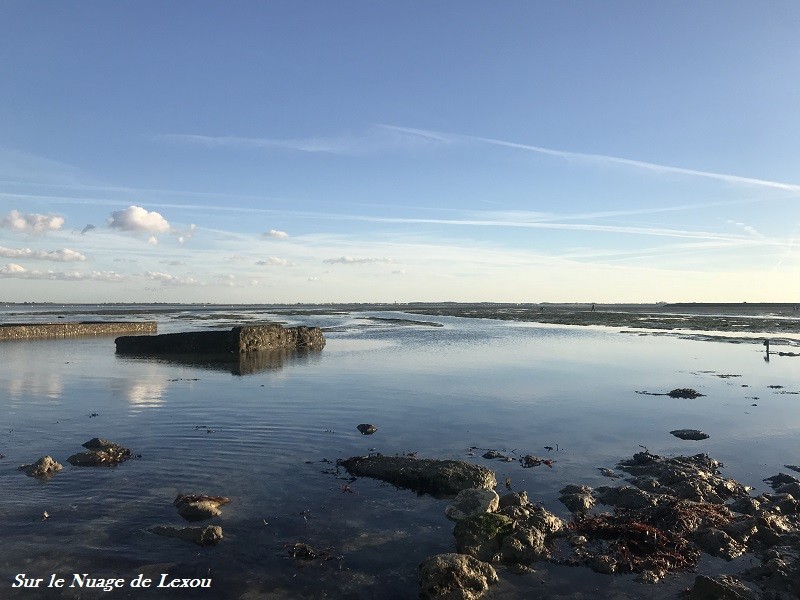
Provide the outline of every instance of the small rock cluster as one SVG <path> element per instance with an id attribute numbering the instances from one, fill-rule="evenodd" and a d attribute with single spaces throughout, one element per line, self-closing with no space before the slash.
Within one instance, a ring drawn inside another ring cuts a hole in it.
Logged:
<path id="1" fill-rule="evenodd" d="M 24 471 L 29 476 L 41 478 L 48 478 L 52 476 L 63 469 L 63 465 L 54 460 L 51 456 L 47 455 L 30 465 L 22 465 L 17 469 Z"/>
<path id="2" fill-rule="evenodd" d="M 188 521 L 193 522 L 219 516 L 222 514 L 219 507 L 229 503 L 229 498 L 202 494 L 179 494 L 172 504 L 177 507 L 179 515 Z M 182 528 L 171 526 L 157 526 L 149 528 L 150 532 L 161 536 L 177 538 L 203 546 L 215 545 L 223 538 L 223 531 L 221 526 L 206 525 L 202 527 L 186 527 Z"/>
<path id="3" fill-rule="evenodd" d="M 102 438 L 93 438 L 82 445 L 89 451 L 70 456 L 66 461 L 75 466 L 114 466 L 132 457 L 131 450 Z M 40 478 L 48 478 L 63 470 L 63 465 L 59 463 L 50 455 L 46 455 L 34 463 L 19 466 L 19 470 L 23 471 L 29 476 Z"/>
<path id="4" fill-rule="evenodd" d="M 75 454 L 69 457 L 67 461 L 74 466 L 114 466 L 132 457 L 131 450 L 103 438 L 94 438 L 83 444 L 88 451 Z"/>

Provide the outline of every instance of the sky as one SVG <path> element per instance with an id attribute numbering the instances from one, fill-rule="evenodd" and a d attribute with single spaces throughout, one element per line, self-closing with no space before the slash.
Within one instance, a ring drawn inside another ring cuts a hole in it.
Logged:
<path id="1" fill-rule="evenodd" d="M 387 2 L 310 0 L 306 2 L 208 1 L 66 2 L 6 0 L 0 4 L 0 302 L 184 302 L 239 303 L 465 301 L 528 302 L 799 302 L 800 285 L 800 3 L 678 0 L 667 3 L 628 1 Z"/>

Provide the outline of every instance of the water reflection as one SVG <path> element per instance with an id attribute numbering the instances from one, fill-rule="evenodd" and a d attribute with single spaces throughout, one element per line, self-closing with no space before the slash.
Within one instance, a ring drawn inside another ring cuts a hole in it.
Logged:
<path id="1" fill-rule="evenodd" d="M 155 356 L 117 355 L 118 360 L 128 360 L 150 362 L 166 365 L 185 366 L 218 371 L 227 371 L 236 376 L 250 375 L 266 371 L 279 370 L 290 364 L 306 363 L 319 361 L 321 351 L 315 350 L 264 350 L 237 354 L 224 353 L 216 354 L 182 354 Z"/>
<path id="2" fill-rule="evenodd" d="M 36 397 L 42 397 L 57 400 L 61 398 L 64 388 L 63 380 L 59 373 L 25 373 L 21 376 L 9 380 L 8 391 L 10 398 L 15 399 L 19 399 L 25 395 Z"/>
<path id="3" fill-rule="evenodd" d="M 133 381 L 125 380 L 121 390 L 124 396 L 131 405 L 141 408 L 155 408 L 165 403 L 163 397 L 167 387 L 166 383 L 162 383 L 153 381 Z"/>

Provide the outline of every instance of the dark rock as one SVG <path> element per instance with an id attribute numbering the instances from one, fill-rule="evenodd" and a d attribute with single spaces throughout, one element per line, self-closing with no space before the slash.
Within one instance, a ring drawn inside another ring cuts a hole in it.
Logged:
<path id="1" fill-rule="evenodd" d="M 775 489 L 776 492 L 790 494 L 796 498 L 796 499 L 800 499 L 800 482 L 792 482 L 782 485 L 778 485 Z"/>
<path id="2" fill-rule="evenodd" d="M 594 507 L 595 503 L 594 497 L 590 494 L 564 494 L 559 497 L 559 501 L 563 503 L 570 512 L 575 513 L 586 513 Z"/>
<path id="3" fill-rule="evenodd" d="M 667 395 L 673 398 L 677 398 L 692 399 L 704 396 L 704 394 L 700 393 L 693 389 L 689 388 L 680 388 L 671 390 Z"/>
<path id="4" fill-rule="evenodd" d="M 495 450 L 489 450 L 481 456 L 486 459 L 493 459 L 514 460 L 509 457 Z"/>
<path id="5" fill-rule="evenodd" d="M 28 476 L 44 478 L 52 476 L 63 469 L 62 465 L 56 461 L 51 456 L 47 455 L 38 460 L 34 463 L 29 465 L 22 465 L 17 469 L 24 471 Z"/>
<path id="6" fill-rule="evenodd" d="M 412 457 L 365 456 L 367 457 L 353 457 L 337 462 L 353 475 L 376 478 L 421 493 L 427 493 L 440 497 L 449 497 L 454 496 L 463 489 L 478 488 L 492 489 L 497 484 L 494 472 L 479 465 L 453 460 L 419 459 Z"/>
<path id="7" fill-rule="evenodd" d="M 155 534 L 167 537 L 177 538 L 203 546 L 215 545 L 222 539 L 223 535 L 221 526 L 187 527 L 182 529 L 170 526 L 157 526 L 149 529 L 149 531 Z"/>
<path id="8" fill-rule="evenodd" d="M 364 435 L 371 435 L 375 433 L 378 428 L 373 425 L 369 424 L 360 424 L 356 427 L 360 433 Z"/>
<path id="9" fill-rule="evenodd" d="M 544 464 L 551 468 L 554 461 L 551 459 L 544 459 L 531 455 L 526 455 L 520 458 L 520 463 L 523 468 L 532 468 Z"/>
<path id="10" fill-rule="evenodd" d="M 499 508 L 502 509 L 511 506 L 523 506 L 529 504 L 527 493 L 528 492 L 522 491 L 518 493 L 513 492 L 503 495 L 499 500 Z"/>
<path id="11" fill-rule="evenodd" d="M 681 439 L 686 440 L 700 440 L 707 439 L 711 436 L 699 430 L 689 429 L 682 429 L 670 431 L 670 434 Z"/>
<path id="12" fill-rule="evenodd" d="M 792 483 L 796 483 L 800 482 L 800 480 L 790 475 L 782 473 L 764 479 L 765 482 L 769 483 L 772 488 L 777 491 L 781 487 Z"/>
<path id="13" fill-rule="evenodd" d="M 545 536 L 543 532 L 535 528 L 526 526 L 517 526 L 510 535 L 503 537 L 501 544 L 501 557 L 504 562 L 523 564 L 528 564 L 549 557 L 549 553 L 545 545 Z"/>
<path id="14" fill-rule="evenodd" d="M 758 596 L 737 579 L 731 576 L 723 575 L 714 578 L 703 575 L 698 575 L 693 586 L 690 591 L 689 596 L 689 600 L 756 600 Z"/>
<path id="15" fill-rule="evenodd" d="M 561 489 L 559 500 L 573 513 L 587 513 L 595 504 L 595 500 L 592 494 L 592 489 L 588 486 L 581 486 L 570 484 Z"/>
<path id="16" fill-rule="evenodd" d="M 449 553 L 429 557 L 418 566 L 419 584 L 419 597 L 423 600 L 477 600 L 489 589 L 489 585 L 499 580 L 494 568 L 490 565 L 471 556 L 460 554 Z"/>
<path id="17" fill-rule="evenodd" d="M 322 560 L 328 560 L 335 557 L 330 551 L 317 549 L 303 542 L 296 542 L 288 547 L 288 552 L 291 557 L 296 559 L 309 561 L 321 559 Z"/>
<path id="18" fill-rule="evenodd" d="M 600 503 L 624 509 L 637 509 L 655 505 L 656 501 L 655 497 L 648 493 L 638 488 L 630 486 L 614 487 L 603 486 L 596 489 L 597 499 Z"/>
<path id="19" fill-rule="evenodd" d="M 771 600 L 786 600 L 800 598 L 800 558 L 798 554 L 798 546 L 796 542 L 790 546 L 779 546 L 765 551 L 762 556 L 762 564 L 747 569 L 741 576 L 746 580 L 754 583 L 766 591 L 764 598 Z"/>
<path id="20" fill-rule="evenodd" d="M 743 554 L 746 550 L 745 546 L 737 541 L 725 532 L 719 529 L 713 528 L 708 528 L 700 531 L 694 536 L 693 541 L 703 550 L 712 556 L 721 557 L 729 561 Z"/>

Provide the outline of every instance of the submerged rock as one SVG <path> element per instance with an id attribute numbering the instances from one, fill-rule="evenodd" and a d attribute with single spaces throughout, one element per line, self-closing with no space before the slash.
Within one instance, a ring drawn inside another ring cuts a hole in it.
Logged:
<path id="1" fill-rule="evenodd" d="M 435 496 L 443 497 L 454 496 L 463 489 L 478 488 L 492 489 L 497 484 L 494 472 L 482 466 L 455 460 L 419 459 L 412 457 L 365 456 L 367 457 L 353 457 L 337 462 L 353 475 L 376 478 L 404 488 L 408 488 L 419 493 L 428 493 Z"/>
<path id="2" fill-rule="evenodd" d="M 670 434 L 681 439 L 686 440 L 702 440 L 707 439 L 711 436 L 699 430 L 691 429 L 680 429 L 676 430 L 670 431 Z"/>
<path id="3" fill-rule="evenodd" d="M 362 423 L 357 426 L 359 432 L 364 435 L 371 435 L 377 432 L 377 427 L 371 424 Z"/>
<path id="4" fill-rule="evenodd" d="M 17 469 L 24 471 L 28 476 L 37 477 L 50 477 L 63 469 L 63 466 L 48 455 L 46 455 L 38 460 L 34 463 L 29 465 L 22 465 Z"/>
<path id="5" fill-rule="evenodd" d="M 182 517 L 188 521 L 197 521 L 221 515 L 219 507 L 230 502 L 229 498 L 203 495 L 193 495 L 179 494 L 173 503 Z"/>
<path id="6" fill-rule="evenodd" d="M 203 527 L 190 527 L 180 528 L 169 526 L 156 526 L 149 529 L 149 531 L 157 535 L 181 539 L 187 541 L 203 546 L 215 545 L 222 539 L 223 535 L 221 526 L 212 526 L 208 525 Z"/>
<path id="7" fill-rule="evenodd" d="M 419 581 L 419 598 L 425 600 L 477 600 L 489 589 L 489 585 L 499 580 L 495 570 L 491 565 L 464 554 L 447 553 L 430 557 L 423 561 L 418 567 Z"/>
<path id="8" fill-rule="evenodd" d="M 75 466 L 113 466 L 131 458 L 132 454 L 131 450 L 102 438 L 93 438 L 82 445 L 90 451 L 76 454 L 69 457 L 66 461 Z"/>
<path id="9" fill-rule="evenodd" d="M 677 388 L 679 389 L 674 389 L 667 393 L 667 395 L 673 398 L 693 399 L 695 398 L 704 396 L 705 395 L 693 389 L 689 388 Z"/>
<path id="10" fill-rule="evenodd" d="M 499 496 L 494 490 L 482 488 L 480 489 L 470 489 L 462 490 L 458 493 L 453 501 L 445 510 L 445 515 L 452 520 L 459 520 L 483 513 L 493 512 L 497 510 L 499 506 Z"/>
<path id="11" fill-rule="evenodd" d="M 688 596 L 690 600 L 756 600 L 758 596 L 737 579 L 731 576 L 723 575 L 714 578 L 698 574 Z"/>

